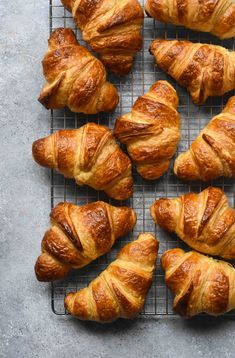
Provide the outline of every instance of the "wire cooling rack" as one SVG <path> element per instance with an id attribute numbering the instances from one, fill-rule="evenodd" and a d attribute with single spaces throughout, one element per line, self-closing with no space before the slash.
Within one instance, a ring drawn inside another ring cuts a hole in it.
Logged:
<path id="1" fill-rule="evenodd" d="M 77 186 L 74 181 L 65 179 L 55 172 L 51 172 L 51 207 L 62 201 L 68 201 L 79 205 L 98 200 L 103 200 L 115 205 L 129 205 L 137 212 L 137 223 L 132 233 L 127 237 L 118 241 L 114 246 L 110 253 L 100 258 L 79 271 L 72 271 L 66 279 L 52 284 L 51 304 L 53 312 L 58 315 L 66 315 L 63 302 L 65 294 L 72 291 L 76 291 L 85 286 L 115 259 L 117 253 L 124 244 L 135 239 L 140 232 L 150 232 L 157 236 L 160 241 L 159 258 L 165 250 L 175 247 L 188 248 L 177 239 L 175 235 L 168 234 L 155 225 L 150 216 L 149 206 L 157 199 L 161 197 L 175 197 L 191 191 L 199 192 L 208 186 L 213 185 L 223 188 L 232 206 L 235 204 L 234 187 L 233 181 L 225 178 L 206 183 L 196 182 L 186 183 L 179 180 L 172 174 L 172 164 L 170 170 L 161 178 L 153 182 L 142 179 L 134 170 L 134 194 L 132 198 L 124 202 L 116 202 L 110 199 L 102 193 L 94 190 L 86 186 L 82 187 Z M 198 107 L 193 104 L 186 90 L 182 88 L 173 80 L 155 66 L 154 59 L 148 51 L 151 41 L 156 38 L 179 39 L 186 39 L 196 42 L 202 42 L 222 45 L 230 49 L 234 49 L 235 44 L 234 40 L 221 41 L 207 34 L 190 31 L 179 27 L 163 24 L 146 17 L 144 23 L 143 31 L 144 45 L 142 50 L 136 56 L 132 72 L 124 78 L 118 78 L 112 75 L 108 76 L 109 81 L 116 85 L 120 98 L 119 104 L 114 113 L 88 116 L 75 114 L 66 109 L 51 111 L 51 132 L 64 128 L 78 128 L 88 122 L 94 121 L 98 123 L 113 128 L 116 118 L 122 114 L 129 112 L 137 97 L 147 91 L 152 83 L 159 79 L 166 79 L 176 88 L 179 98 L 179 110 L 181 117 L 181 140 L 178 147 L 177 155 L 188 148 L 193 140 L 213 116 L 221 111 L 231 94 L 216 98 L 211 98 L 202 106 Z M 158 259 L 157 267 L 152 287 L 148 295 L 142 315 L 172 315 L 172 296 L 165 286 L 163 273 Z M 60 0 L 50 0 L 49 14 L 50 24 L 50 32 L 58 27 L 69 27 L 74 30 L 80 43 L 87 46 L 81 39 L 81 34 L 76 28 L 70 13 L 61 5 Z"/>

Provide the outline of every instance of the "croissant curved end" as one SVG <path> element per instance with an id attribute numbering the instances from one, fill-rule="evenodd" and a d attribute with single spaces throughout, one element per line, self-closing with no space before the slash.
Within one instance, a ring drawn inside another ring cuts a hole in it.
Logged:
<path id="1" fill-rule="evenodd" d="M 112 83 L 106 82 L 105 83 L 102 88 L 101 95 L 98 102 L 98 111 L 101 112 L 111 112 L 115 109 L 118 104 L 119 100 L 119 98 L 116 87 L 111 84 Z"/>
<path id="2" fill-rule="evenodd" d="M 134 241 L 131 242 L 126 245 L 120 250 L 118 254 L 118 258 L 123 257 L 123 255 L 128 255 L 128 260 L 133 261 L 141 262 L 143 263 L 147 263 L 153 267 L 157 258 L 157 254 L 159 246 L 159 241 L 150 233 L 145 232 L 138 235 L 138 238 Z"/>
<path id="3" fill-rule="evenodd" d="M 115 233 L 117 237 L 124 236 L 130 231 L 132 230 L 136 223 L 137 217 L 137 216 L 133 209 L 132 209 L 128 207 L 115 207 L 114 214 L 113 212 L 114 218 L 113 222 L 114 224 Z"/>
<path id="4" fill-rule="evenodd" d="M 156 224 L 158 224 L 166 230 L 171 232 L 174 231 L 175 225 L 176 214 L 175 209 L 175 201 L 171 199 L 164 198 L 160 198 L 160 199 L 155 201 L 151 207 L 150 209 L 151 215 Z"/>
<path id="5" fill-rule="evenodd" d="M 59 103 L 56 99 L 56 95 L 58 91 L 60 85 L 65 77 L 65 72 L 62 72 L 55 81 L 50 84 L 46 84 L 41 91 L 39 97 L 38 96 L 38 101 L 47 109 L 57 109 L 62 108 L 64 107 L 64 103 Z"/>
<path id="6" fill-rule="evenodd" d="M 161 258 L 161 264 L 164 271 L 170 269 L 175 263 L 179 258 L 185 254 L 184 250 L 183 250 L 179 248 L 174 248 L 176 249 L 171 249 L 164 252 Z"/>
<path id="7" fill-rule="evenodd" d="M 42 138 L 37 140 L 33 142 L 32 147 L 32 152 L 33 158 L 39 165 L 47 167 L 52 168 L 54 163 L 54 159 L 53 154 L 51 150 L 51 146 L 49 145 L 50 141 L 49 135 L 48 137 Z"/>
<path id="8" fill-rule="evenodd" d="M 156 40 L 152 41 L 149 49 L 150 54 L 152 54 L 152 56 L 157 49 L 158 49 L 158 46 L 162 44 L 165 40 L 161 39 L 154 39 Z"/>
<path id="9" fill-rule="evenodd" d="M 176 159 L 174 163 L 174 166 L 173 170 L 175 175 L 179 178 L 185 180 L 206 180 L 200 174 L 199 169 L 196 164 L 189 150 L 185 152 L 180 154 Z"/>
<path id="10" fill-rule="evenodd" d="M 78 44 L 78 42 L 74 33 L 71 28 L 65 28 L 62 27 L 55 29 L 51 34 L 49 39 L 48 42 L 50 49 L 56 48 L 61 46 L 63 45 Z"/>
<path id="11" fill-rule="evenodd" d="M 167 161 L 160 163 L 162 162 L 151 164 L 143 164 L 137 165 L 137 172 L 144 178 L 148 180 L 155 180 L 159 178 L 168 170 L 170 165 L 170 161 L 165 160 Z"/>
<path id="12" fill-rule="evenodd" d="M 37 260 L 34 268 L 37 280 L 43 282 L 48 282 L 61 279 L 65 277 L 69 271 L 70 267 L 54 259 L 53 257 L 46 253 L 44 253 L 39 256 Z"/>
<path id="13" fill-rule="evenodd" d="M 67 294 L 64 300 L 64 305 L 65 309 L 69 312 L 71 311 L 72 301 L 75 294 L 76 293 L 71 292 Z"/>
<path id="14" fill-rule="evenodd" d="M 110 188 L 105 190 L 105 193 L 112 198 L 116 200 L 125 200 L 129 198 L 133 195 L 133 187 L 134 181 L 133 183 L 133 178 L 127 176 L 115 184 L 115 185 Z"/>
<path id="15" fill-rule="evenodd" d="M 157 219 L 155 212 L 155 203 L 153 203 L 150 208 L 150 213 L 152 218 L 156 224 L 158 224 Z"/>

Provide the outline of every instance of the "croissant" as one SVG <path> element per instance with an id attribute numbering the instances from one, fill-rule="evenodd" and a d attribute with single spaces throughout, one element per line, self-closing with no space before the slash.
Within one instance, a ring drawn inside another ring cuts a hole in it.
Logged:
<path id="1" fill-rule="evenodd" d="M 72 112 L 80 112 L 88 114 L 94 114 L 103 111 L 111 111 L 118 105 L 118 96 L 116 88 L 110 83 L 106 81 L 106 72 L 102 63 L 97 59 L 84 47 L 79 45 L 72 30 L 68 28 L 57 28 L 51 35 L 48 41 L 49 46 L 42 62 L 44 75 L 47 81 L 42 90 L 39 97 L 39 101 L 48 109 L 58 109 L 67 106 Z"/>
<path id="2" fill-rule="evenodd" d="M 95 51 L 99 53 L 100 59 L 107 68 L 118 75 L 126 75 L 131 69 L 135 53 L 141 49 L 142 45 L 141 27 L 143 23 L 144 14 L 141 6 L 137 0 L 97 0 L 93 1 L 89 0 L 61 0 L 62 4 L 71 12 L 78 27 L 82 32 L 83 40 L 89 43 L 90 47 Z"/>
<path id="3" fill-rule="evenodd" d="M 152 85 L 147 93 L 137 99 L 133 107 L 131 112 L 117 119 L 114 132 L 115 135 L 119 141 L 127 145 L 128 152 L 131 157 L 136 163 L 138 173 L 147 179 L 156 179 L 163 175 L 169 168 L 171 158 L 175 153 L 180 136 L 179 128 L 180 120 L 179 115 L 176 109 L 178 105 L 178 98 L 176 92 L 168 82 L 164 81 L 157 81 Z"/>
<path id="4" fill-rule="evenodd" d="M 69 293 L 65 299 L 65 306 L 68 312 L 80 319 L 85 320 L 89 320 L 101 322 L 108 322 L 113 321 L 120 317 L 129 319 L 133 318 L 142 310 L 147 293 L 152 284 L 158 248 L 158 241 L 150 234 L 140 234 L 138 239 L 124 246 L 119 253 L 116 260 L 111 263 L 99 276 L 90 283 L 88 287 L 82 289 L 75 293 Z"/>
<path id="5" fill-rule="evenodd" d="M 210 33 L 222 39 L 230 38 L 235 36 L 235 3 L 231 0 L 220 0 L 208 2 L 207 1 L 193 0 L 178 1 L 170 0 L 169 1 L 163 0 L 147 0 L 145 7 L 145 10 L 148 15 L 156 20 L 177 25 L 182 25 L 191 29 Z"/>
<path id="6" fill-rule="evenodd" d="M 64 278 L 71 268 L 81 268 L 110 250 L 116 239 L 127 234 L 134 226 L 136 222 L 136 215 L 134 211 L 127 207 L 115 207 L 100 201 L 81 206 L 77 206 L 66 202 L 58 204 L 51 212 L 51 228 L 46 232 L 42 241 L 42 253 L 38 258 L 35 267 L 36 276 L 39 281 L 50 281 Z"/>
<path id="7" fill-rule="evenodd" d="M 151 43 L 150 53 L 154 55 L 158 66 L 168 73 L 171 76 L 182 86 L 187 88 L 190 93 L 195 104 L 201 104 L 206 101 L 207 97 L 212 96 L 219 96 L 231 90 L 235 89 L 235 52 L 231 52 L 220 46 L 197 43 L 192 43 L 188 41 L 166 40 L 157 39 Z"/>
<path id="8" fill-rule="evenodd" d="M 106 194 L 115 199 L 122 200 L 129 198 L 133 192 L 133 179 L 131 173 L 131 163 L 129 157 L 121 151 L 109 129 L 94 123 L 88 123 L 79 129 L 67 130 L 60 130 L 46 137 L 35 141 L 32 148 L 34 160 L 39 164 L 43 166 L 55 169 L 68 178 L 75 178 L 77 184 L 81 185 L 86 184 L 97 190 L 104 190 Z"/>
<path id="9" fill-rule="evenodd" d="M 229 100 L 222 112 L 213 118 L 206 127 L 202 130 L 197 138 L 192 143 L 189 150 L 179 155 L 176 160 L 174 166 L 174 172 L 179 178 L 187 180 L 200 180 L 207 181 L 222 176 L 235 178 L 235 95 L 229 99 Z"/>
<path id="10" fill-rule="evenodd" d="M 180 197 L 172 199 L 161 199 L 156 201 L 151 207 L 151 215 L 155 222 L 168 231 L 176 233 L 180 238 L 192 248 L 203 253 L 222 257 L 225 259 L 235 259 L 235 209 L 229 207 L 227 199 L 224 193 L 221 189 L 213 187 L 209 187 L 198 194 L 192 193 L 188 193 Z"/>
<path id="11" fill-rule="evenodd" d="M 161 259 L 162 266 L 165 271 L 165 278 L 167 286 L 175 295 L 173 306 L 175 312 L 183 316 L 191 317 L 200 313 L 207 313 L 214 316 L 218 316 L 231 310 L 235 309 L 235 270 L 232 265 L 220 260 L 216 260 L 193 251 L 186 252 L 178 248 L 166 251 L 163 255 Z"/>

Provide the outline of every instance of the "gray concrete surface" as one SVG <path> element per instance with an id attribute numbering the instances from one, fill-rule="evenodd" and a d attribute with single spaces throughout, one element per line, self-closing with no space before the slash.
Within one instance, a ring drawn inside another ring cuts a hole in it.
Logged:
<path id="1" fill-rule="evenodd" d="M 55 357 L 59 358 L 68 357 L 136 357 L 234 357 L 234 334 L 235 322 L 231 319 L 196 319 L 187 321 L 177 318 L 138 319 L 133 322 L 120 321 L 108 326 L 79 322 L 69 317 L 57 317 L 50 310 L 50 288 L 48 284 L 40 284 L 35 280 L 33 268 L 40 246 L 41 237 L 48 224 L 48 214 L 50 207 L 48 173 L 35 165 L 31 159 L 31 142 L 49 131 L 48 114 L 36 100 L 42 80 L 40 60 L 46 47 L 46 41 L 48 34 L 48 0 L 35 1 L 1 0 L 0 7 L 1 18 L 0 27 L 1 74 L 0 79 L 0 122 L 1 126 L 0 156 L 1 180 L 0 215 L 1 248 L 0 253 L 0 301 L 1 305 L 0 316 L 1 335 L 0 340 L 0 357 L 16 358 Z"/>

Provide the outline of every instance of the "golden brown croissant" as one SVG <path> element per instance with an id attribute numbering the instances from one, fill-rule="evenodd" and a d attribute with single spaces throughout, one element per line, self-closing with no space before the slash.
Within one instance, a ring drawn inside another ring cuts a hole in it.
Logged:
<path id="1" fill-rule="evenodd" d="M 106 127 L 98 125 L 94 123 L 88 123 L 79 129 L 67 130 L 60 130 L 46 137 L 35 141 L 32 148 L 34 160 L 40 165 L 58 170 L 61 173 L 68 178 L 75 178 L 77 184 L 81 185 L 86 184 L 97 190 L 103 190 L 111 197 L 118 200 L 123 200 L 129 198 L 133 192 L 133 179 L 131 173 L 131 163 L 129 158 L 118 146 L 110 130 Z"/>
<path id="2" fill-rule="evenodd" d="M 235 270 L 233 266 L 223 261 L 213 259 L 193 251 L 187 252 L 177 248 L 166 251 L 161 258 L 162 267 L 166 271 L 165 278 L 167 286 L 175 295 L 173 306 L 175 312 L 183 316 L 190 317 L 202 313 L 207 313 L 211 315 L 217 316 L 229 311 L 235 309 Z"/>
<path id="3" fill-rule="evenodd" d="M 92 114 L 104 111 L 110 112 L 118 105 L 118 95 L 115 87 L 110 83 L 106 81 L 106 72 L 102 63 L 97 59 L 84 47 L 79 45 L 72 30 L 68 28 L 59 28 L 52 32 L 48 42 L 49 46 L 42 62 L 44 75 L 47 81 L 40 94 L 39 101 L 48 109 L 57 109 L 67 106 L 72 112 L 80 112 L 88 114 Z"/>
<path id="4" fill-rule="evenodd" d="M 43 281 L 51 281 L 65 277 L 71 268 L 81 268 L 110 250 L 116 239 L 127 234 L 132 229 L 136 221 L 136 215 L 134 211 L 127 207 L 115 207 L 103 202 L 100 201 L 81 206 L 77 206 L 66 202 L 58 204 L 51 212 L 51 228 L 46 232 L 42 241 L 42 253 L 38 258 L 35 267 L 35 272 L 38 280 Z"/>
<path id="5" fill-rule="evenodd" d="M 89 320 L 101 322 L 108 322 L 113 321 L 118 318 L 134 318 L 142 309 L 144 304 L 145 298 L 152 283 L 158 248 L 158 241 L 150 234 L 140 234 L 138 239 L 124 246 L 119 253 L 116 260 L 111 263 L 99 276 L 90 283 L 88 287 L 82 289 L 75 293 L 69 293 L 65 299 L 65 307 L 71 314 L 82 320 Z"/>
<path id="6" fill-rule="evenodd" d="M 175 90 L 167 81 L 158 81 L 153 84 L 148 92 L 142 96 L 138 98 L 133 107 L 131 112 L 117 119 L 114 132 L 115 136 L 123 143 L 127 145 L 128 152 L 131 157 L 137 164 L 137 170 L 145 179 L 156 179 L 163 175 L 169 168 L 171 158 L 175 153 L 180 136 L 179 128 L 180 122 L 179 114 L 176 110 L 178 103 L 178 98 Z"/>
<path id="7" fill-rule="evenodd" d="M 214 1 L 186 0 L 181 1 L 167 0 L 147 0 L 145 7 L 146 13 L 157 20 L 167 23 L 171 23 L 184 26 L 191 29 L 205 32 L 209 32 L 222 39 L 230 38 L 235 36 L 235 3 L 231 0 L 218 0 Z"/>
<path id="8" fill-rule="evenodd" d="M 235 259 L 235 209 L 229 207 L 227 199 L 224 193 L 221 189 L 213 187 L 209 187 L 198 194 L 189 193 L 177 198 L 171 199 L 161 199 L 156 201 L 151 207 L 151 214 L 155 222 L 165 229 L 171 232 L 175 232 L 184 242 L 194 249 L 204 253 L 222 257 L 226 259 Z"/>
<path id="9" fill-rule="evenodd" d="M 200 180 L 207 181 L 222 176 L 235 178 L 235 96 L 230 98 L 222 112 L 213 118 L 206 127 L 202 130 L 197 138 L 192 143 L 189 150 L 181 154 L 176 158 L 174 166 L 174 173 L 180 178 L 186 180 Z"/>
<path id="10" fill-rule="evenodd" d="M 195 104 L 202 104 L 210 96 L 219 96 L 231 90 L 235 89 L 235 52 L 231 52 L 220 46 L 197 43 L 192 43 L 188 41 L 167 40 L 157 39 L 151 45 L 150 51 L 155 57 L 158 66 L 168 73 L 171 76 L 182 86 L 187 88 L 190 93 Z"/>
<path id="11" fill-rule="evenodd" d="M 89 43 L 92 49 L 99 53 L 101 60 L 108 69 L 119 75 L 126 75 L 131 69 L 135 53 L 141 49 L 142 45 L 142 38 L 140 33 L 144 15 L 142 8 L 137 0 L 97 0 L 93 1 L 89 0 L 61 0 L 63 5 L 71 12 L 78 27 L 82 32 L 83 40 Z"/>

